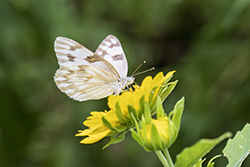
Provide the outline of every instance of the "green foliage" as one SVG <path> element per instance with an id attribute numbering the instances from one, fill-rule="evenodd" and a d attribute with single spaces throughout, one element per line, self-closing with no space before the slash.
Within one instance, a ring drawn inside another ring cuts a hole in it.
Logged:
<path id="1" fill-rule="evenodd" d="M 225 139 L 230 137 L 231 135 L 232 134 L 228 132 L 215 139 L 202 139 L 200 140 L 192 146 L 189 147 L 184 149 L 181 153 L 177 155 L 177 157 L 175 165 L 177 167 L 193 167 L 193 165 L 197 164 L 197 165 L 201 163 L 201 161 L 200 160 L 212 149 L 218 144 Z"/>
<path id="2" fill-rule="evenodd" d="M 178 81 L 176 81 L 168 83 L 164 86 L 160 88 L 162 89 L 158 90 L 161 92 L 160 95 L 162 101 L 164 101 L 170 94 L 173 90 L 177 84 Z M 171 76 L 171 78 L 166 81 L 168 81 L 172 78 Z"/>
<path id="3" fill-rule="evenodd" d="M 174 110 L 170 112 L 169 116 L 172 120 L 173 122 L 173 126 L 174 124 L 177 133 L 174 139 L 174 141 L 177 137 L 177 135 L 180 129 L 181 122 L 181 118 L 183 113 L 184 107 L 185 98 L 183 97 L 175 104 L 174 109 Z"/>
<path id="4" fill-rule="evenodd" d="M 120 122 L 124 123 L 129 122 L 127 120 L 122 113 L 121 109 L 118 102 L 116 102 L 115 107 L 115 111 L 117 116 L 120 121 Z"/>
<path id="5" fill-rule="evenodd" d="M 222 156 L 220 155 L 214 157 L 208 162 L 207 167 L 213 167 L 215 163 L 213 162 L 212 161 L 218 157 Z M 199 159 L 199 161 L 194 165 L 192 166 L 195 167 L 202 167 L 202 163 L 207 159 L 203 158 L 205 159 Z"/>
<path id="6" fill-rule="evenodd" d="M 208 162 L 207 167 L 212 167 L 216 164 L 212 161 L 215 159 L 221 156 L 222 155 L 219 155 L 215 156 Z"/>
<path id="7" fill-rule="evenodd" d="M 202 167 L 202 162 L 203 164 L 204 160 L 200 159 L 197 163 L 192 166 L 193 167 Z"/>
<path id="8" fill-rule="evenodd" d="M 147 75 L 153 75 L 161 71 L 166 72 L 176 70 L 174 77 L 180 80 L 175 90 L 166 100 L 163 107 L 165 111 L 170 111 L 177 100 L 181 96 L 185 96 L 186 101 L 185 112 L 179 136 L 171 151 L 171 155 L 176 155 L 187 143 L 193 143 L 203 137 L 215 136 L 229 130 L 235 132 L 249 122 L 250 114 L 249 110 L 250 88 L 250 52 L 249 48 L 250 38 L 250 10 L 249 0 L 212 0 L 208 1 L 186 0 L 161 0 L 157 1 L 129 0 L 122 1 L 108 0 L 91 0 L 86 1 L 76 0 L 62 0 L 58 1 L 44 0 L 0 0 L 0 93 L 0 167 L 25 167 L 36 166 L 47 167 L 114 166 L 127 167 L 133 162 L 133 166 L 160 166 L 159 160 L 152 154 L 144 154 L 142 149 L 133 142 L 127 142 L 132 138 L 128 136 L 125 142 L 100 152 L 100 148 L 107 143 L 106 139 L 90 146 L 79 144 L 80 138 L 73 138 L 78 129 L 84 129 L 82 123 L 91 111 L 101 111 L 108 108 L 105 100 L 91 101 L 80 103 L 74 101 L 59 91 L 52 78 L 58 66 L 53 47 L 54 40 L 58 36 L 64 36 L 74 39 L 93 51 L 109 33 L 119 37 L 128 60 L 129 74 L 145 59 L 147 63 L 143 68 L 148 69 L 154 66 L 157 70 L 135 77 L 138 84 Z M 250 159 L 246 158 L 243 166 L 250 166 Z M 225 166 L 219 159 L 215 162 L 217 166 Z M 109 158 L 115 155 L 118 158 Z"/>
<path id="9" fill-rule="evenodd" d="M 108 143 L 102 148 L 103 150 L 110 146 L 112 144 L 116 144 L 122 142 L 125 138 L 126 133 L 130 130 L 126 130 L 122 132 L 122 133 L 115 136 L 111 136 L 110 139 L 109 143 Z"/>
<path id="10" fill-rule="evenodd" d="M 104 117 L 102 117 L 102 119 L 103 125 L 113 131 L 115 132 L 113 133 L 118 133 L 119 131 L 116 127 L 112 126 L 112 124 Z"/>
<path id="11" fill-rule="evenodd" d="M 242 131 L 237 132 L 237 133 L 233 139 L 229 139 L 226 146 L 223 151 L 225 157 L 226 156 L 228 158 L 229 162 L 227 166 L 228 167 L 237 167 L 241 166 L 246 157 L 249 155 L 250 151 L 250 123 L 246 124 L 242 130 Z"/>

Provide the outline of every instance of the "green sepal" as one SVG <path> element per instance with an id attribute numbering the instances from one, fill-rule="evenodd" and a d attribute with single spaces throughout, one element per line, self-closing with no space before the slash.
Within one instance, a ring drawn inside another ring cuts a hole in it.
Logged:
<path id="1" fill-rule="evenodd" d="M 159 92 L 159 96 L 161 97 L 162 102 L 168 97 L 175 87 L 177 85 L 178 81 L 179 80 L 172 82 L 168 83 L 160 88 Z"/>
<path id="2" fill-rule="evenodd" d="M 115 107 L 115 111 L 118 118 L 120 122 L 125 123 L 129 121 L 124 117 L 124 116 L 121 110 L 120 106 L 118 102 L 116 102 Z"/>
<path id="3" fill-rule="evenodd" d="M 105 127 L 106 127 L 113 131 L 113 133 L 119 133 L 119 131 L 116 127 L 112 126 L 110 122 L 103 116 L 102 119 L 102 121 Z"/>
<path id="4" fill-rule="evenodd" d="M 156 105 L 157 119 L 165 117 L 164 116 L 164 110 L 162 104 L 161 98 L 157 95 L 156 100 Z"/>
<path id="5" fill-rule="evenodd" d="M 133 139 L 137 141 L 141 147 L 142 146 L 144 149 L 144 145 L 142 140 L 138 133 L 134 130 L 132 129 L 130 129 Z"/>
<path id="6" fill-rule="evenodd" d="M 139 118 L 138 113 L 136 109 L 130 104 L 128 106 L 128 111 L 130 115 L 130 118 L 132 113 L 137 121 L 139 120 Z"/>
<path id="7" fill-rule="evenodd" d="M 153 150 L 150 151 L 155 151 L 164 149 L 164 148 L 161 141 L 161 137 L 155 125 L 153 124 L 155 123 L 152 123 L 151 128 L 151 143 L 153 146 Z"/>
<path id="8" fill-rule="evenodd" d="M 153 100 L 153 99 L 155 95 L 155 90 L 160 86 L 155 86 L 150 92 L 148 102 L 150 105 L 151 106 L 154 101 Z"/>
<path id="9" fill-rule="evenodd" d="M 138 114 L 139 118 L 140 117 L 144 114 L 144 108 L 145 96 L 143 95 L 139 101 L 140 107 Z"/>
<path id="10" fill-rule="evenodd" d="M 163 102 L 169 95 L 173 90 L 175 87 L 178 81 L 174 81 L 176 82 L 165 83 L 167 84 L 160 86 L 160 88 L 158 94 L 159 95 L 161 99 L 161 103 L 163 103 Z M 157 86 L 155 87 L 154 87 L 150 93 L 149 100 L 149 102 L 151 110 L 151 115 L 157 114 L 156 113 L 156 99 L 155 101 L 154 96 L 155 90 L 159 87 Z"/>
<path id="11" fill-rule="evenodd" d="M 177 155 L 175 166 L 176 167 L 192 167 L 209 152 L 218 144 L 225 139 L 231 137 L 232 135 L 232 134 L 228 132 L 215 139 L 202 139 L 197 142 L 193 145 L 187 148 L 184 148 L 182 152 L 181 153 Z"/>
<path id="12" fill-rule="evenodd" d="M 132 121 L 134 124 L 136 129 L 139 129 L 139 126 L 137 121 L 133 113 L 130 113 L 130 118 L 131 116 Z"/>
<path id="13" fill-rule="evenodd" d="M 140 127 L 145 126 L 144 123 L 139 126 L 139 125 L 134 115 L 132 114 L 134 113 L 131 113 L 131 117 L 133 121 L 135 124 L 135 126 L 137 130 L 137 133 L 134 129 L 133 131 L 133 128 L 130 129 L 133 139 L 137 141 L 139 144 L 140 145 L 147 151 L 148 150 L 145 146 L 143 141 L 141 140 L 143 140 L 140 135 L 141 135 L 141 130 L 145 129 L 146 128 L 140 129 Z M 140 122 L 142 122 L 141 120 Z"/>
<path id="14" fill-rule="evenodd" d="M 174 72 L 170 77 L 163 82 L 163 84 L 169 83 L 167 82 L 170 81 L 172 79 Z"/>
<path id="15" fill-rule="evenodd" d="M 156 113 L 156 98 L 154 98 L 155 92 L 155 90 L 159 87 L 157 86 L 153 88 L 151 92 L 150 90 L 150 94 L 149 98 L 150 100 L 148 102 L 150 107 L 151 113 L 151 115 L 155 115 Z"/>
<path id="16" fill-rule="evenodd" d="M 144 148 L 145 151 L 151 152 L 153 150 L 150 150 L 146 147 L 145 147 L 144 143 L 139 135 L 135 130 L 131 129 L 130 131 L 131 131 L 132 136 L 134 140 L 136 140 L 139 145 Z"/>
<path id="17" fill-rule="evenodd" d="M 152 119 L 149 105 L 145 100 L 144 102 L 144 113 L 145 119 L 147 126 L 151 121 Z"/>
<path id="18" fill-rule="evenodd" d="M 180 127 L 182 114 L 183 114 L 184 106 L 185 98 L 183 97 L 175 104 L 174 109 L 174 110 L 169 113 L 169 118 L 171 118 L 172 123 L 173 124 L 169 126 L 175 131 L 175 134 L 173 138 L 172 136 L 170 143 L 173 143 L 176 139 L 177 138 Z"/>
<path id="19" fill-rule="evenodd" d="M 122 142 L 125 138 L 126 133 L 130 130 L 125 130 L 127 131 L 124 131 L 119 135 L 118 136 L 116 135 L 110 137 L 110 139 L 109 143 L 106 144 L 102 149 L 104 150 L 105 149 L 112 144 L 114 144 Z"/>

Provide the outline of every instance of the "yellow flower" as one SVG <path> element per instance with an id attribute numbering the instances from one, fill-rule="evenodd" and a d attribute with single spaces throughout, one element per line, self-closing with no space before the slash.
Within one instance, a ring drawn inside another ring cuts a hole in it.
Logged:
<path id="1" fill-rule="evenodd" d="M 169 80 L 175 71 L 171 71 L 165 76 L 164 77 L 163 72 L 159 72 L 153 79 L 151 76 L 147 76 L 143 81 L 140 87 L 136 86 L 134 91 L 127 91 L 122 93 L 121 95 L 117 96 L 112 95 L 108 97 L 108 105 L 111 110 L 115 110 L 116 103 L 119 103 L 119 106 L 122 112 L 124 117 L 129 121 L 130 119 L 128 108 L 129 105 L 133 106 L 134 109 L 139 112 L 140 110 L 140 101 L 144 96 L 144 100 L 150 104 L 151 105 L 155 102 L 155 100 L 156 96 L 160 93 L 159 91 L 165 82 L 165 81 Z M 176 82 L 173 84 L 175 87 Z M 155 107 L 151 106 L 151 108 Z"/>
<path id="2" fill-rule="evenodd" d="M 105 117 L 114 127 L 117 126 L 121 125 L 121 124 L 114 111 L 108 111 L 110 112 L 104 111 L 106 112 L 100 112 L 95 111 L 91 112 L 91 114 L 93 116 L 89 116 L 87 119 L 83 124 L 88 127 L 89 127 L 89 129 L 81 130 L 77 131 L 80 132 L 74 136 L 88 136 L 79 143 L 87 144 L 91 144 L 94 143 L 111 134 L 112 130 L 108 128 L 103 124 L 102 117 Z"/>
<path id="3" fill-rule="evenodd" d="M 136 114 L 137 117 L 143 114 L 143 107 L 144 101 L 151 105 L 152 112 L 155 105 L 155 100 L 157 96 L 161 97 L 163 101 L 172 90 L 175 86 L 177 82 L 167 83 L 175 71 L 171 71 L 165 77 L 162 72 L 158 73 L 153 79 L 150 75 L 144 79 L 141 86 L 135 85 L 133 90 L 123 92 L 121 95 L 114 96 L 114 95 L 109 96 L 108 101 L 108 105 L 111 111 L 105 112 L 91 112 L 91 114 L 83 124 L 89 128 L 84 130 L 79 130 L 79 133 L 75 136 L 88 136 L 79 143 L 86 144 L 91 144 L 96 142 L 107 136 L 111 136 L 113 137 L 111 142 L 118 142 L 114 139 L 118 138 L 122 139 L 125 134 L 129 129 L 134 127 L 134 122 L 130 116 L 131 114 L 131 107 Z M 118 136 L 119 132 L 123 132 L 122 135 Z"/>

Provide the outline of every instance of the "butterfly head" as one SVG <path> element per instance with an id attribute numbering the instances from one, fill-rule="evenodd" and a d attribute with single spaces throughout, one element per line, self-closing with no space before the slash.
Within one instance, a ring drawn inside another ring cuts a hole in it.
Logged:
<path id="1" fill-rule="evenodd" d="M 134 83 L 134 79 L 136 79 L 132 76 L 128 76 L 127 78 L 126 76 L 126 86 L 130 85 Z"/>
<path id="2" fill-rule="evenodd" d="M 128 77 L 121 78 L 119 79 L 117 84 L 112 84 L 116 86 L 114 86 L 114 91 L 115 95 L 117 95 L 125 89 L 130 85 L 133 84 L 135 78 L 132 76 L 126 76 Z"/>
<path id="3" fill-rule="evenodd" d="M 124 78 L 120 78 L 118 82 L 120 82 L 122 89 L 123 89 L 130 85 L 134 83 L 134 79 L 136 79 L 132 76 L 128 76 Z"/>

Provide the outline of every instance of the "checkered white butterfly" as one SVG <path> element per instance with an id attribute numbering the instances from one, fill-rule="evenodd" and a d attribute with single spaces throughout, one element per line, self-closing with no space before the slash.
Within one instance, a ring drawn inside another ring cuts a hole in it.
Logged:
<path id="1" fill-rule="evenodd" d="M 99 99 L 104 98 L 112 94 L 118 95 L 126 87 L 134 82 L 134 77 L 130 76 L 130 77 L 127 76 L 128 68 L 127 61 L 121 45 L 118 39 L 114 35 L 109 35 L 103 40 L 94 53 L 83 46 L 77 42 L 68 38 L 62 37 L 57 37 L 54 44 L 54 47 L 60 68 L 56 72 L 54 78 L 56 84 L 59 89 L 75 100 L 80 101 L 84 101 L 94 99 Z"/>

